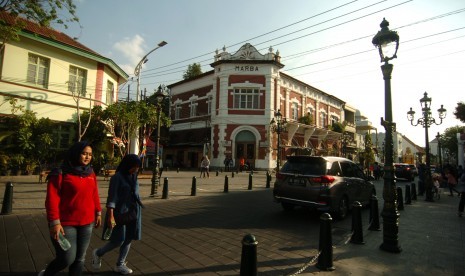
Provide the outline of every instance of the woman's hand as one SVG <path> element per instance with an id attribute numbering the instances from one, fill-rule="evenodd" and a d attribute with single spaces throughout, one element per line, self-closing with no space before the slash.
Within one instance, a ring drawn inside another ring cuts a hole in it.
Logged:
<path id="1" fill-rule="evenodd" d="M 97 215 L 95 221 L 95 228 L 98 228 L 100 225 L 101 227 L 102 221 L 101 215 Z"/>
<path id="2" fill-rule="evenodd" d="M 107 227 L 110 227 L 108 228 L 113 229 L 116 225 L 115 218 L 114 220 L 113 210 L 112 208 L 108 208 L 107 211 Z"/>
<path id="3" fill-rule="evenodd" d="M 59 238 L 58 235 L 61 232 L 62 235 L 64 235 L 64 231 L 62 226 L 61 224 L 57 224 L 55 225 L 54 225 L 49 228 L 50 234 L 50 235 L 54 240 L 58 241 Z"/>

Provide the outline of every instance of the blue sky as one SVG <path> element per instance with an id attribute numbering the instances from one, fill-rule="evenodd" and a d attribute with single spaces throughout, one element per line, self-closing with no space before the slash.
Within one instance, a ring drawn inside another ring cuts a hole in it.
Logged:
<path id="1" fill-rule="evenodd" d="M 228 52 L 234 53 L 247 41 L 264 54 L 270 46 L 281 53 L 285 73 L 339 98 L 360 110 L 378 128 L 378 132 L 384 132 L 379 119 L 384 116 L 384 82 L 380 68 L 379 56 L 371 41 L 384 17 L 390 22 L 390 28 L 397 31 L 401 41 L 397 59 L 393 60 L 392 89 L 393 115 L 398 131 L 422 147 L 425 143 L 424 129 L 420 126 L 412 127 L 405 114 L 411 106 L 418 117 L 421 113 L 420 99 L 426 91 L 432 99 L 433 117 L 438 118 L 437 110 L 442 103 L 448 111 L 445 121 L 439 126 L 432 126 L 429 130 L 431 141 L 436 134 L 451 126 L 462 125 L 453 114 L 458 101 L 464 101 L 465 77 L 463 66 L 465 58 L 465 2 L 461 0 L 333 0 L 329 1 L 317 0 L 238 0 L 234 1 L 214 0 L 75 0 L 81 27 L 74 25 L 64 32 L 99 53 L 112 59 L 132 77 L 137 62 L 163 39 L 167 45 L 150 54 L 141 74 L 141 88 L 146 88 L 149 96 L 159 84 L 169 85 L 180 80 L 189 63 L 201 63 L 203 73 L 212 69 L 209 64 L 213 62 L 214 51 L 225 46 Z M 135 79 L 122 87 L 121 95 L 127 95 L 128 84 L 134 96 L 136 85 Z"/>

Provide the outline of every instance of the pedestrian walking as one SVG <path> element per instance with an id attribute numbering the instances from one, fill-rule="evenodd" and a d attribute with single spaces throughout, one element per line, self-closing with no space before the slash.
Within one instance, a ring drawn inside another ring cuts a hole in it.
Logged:
<path id="1" fill-rule="evenodd" d="M 53 169 L 48 176 L 48 180 L 46 198 L 45 204 L 50 235 L 56 254 L 55 259 L 47 265 L 46 269 L 41 271 L 38 275 L 54 275 L 68 267 L 69 275 L 81 275 L 84 266 L 86 253 L 91 237 L 93 227 L 99 227 L 101 223 L 101 209 L 96 176 L 90 164 L 92 159 L 92 146 L 83 140 L 74 144 L 68 151 L 67 155 L 60 168 Z"/>
<path id="2" fill-rule="evenodd" d="M 452 168 L 446 168 L 445 172 L 445 176 L 447 180 L 447 182 L 449 189 L 450 193 L 449 196 L 453 196 L 453 191 L 457 192 L 458 196 L 460 196 L 460 193 L 456 190 L 457 181 L 456 177 Z"/>
<path id="3" fill-rule="evenodd" d="M 102 240 L 110 240 L 104 246 L 93 250 L 92 255 L 92 267 L 97 270 L 101 268 L 101 259 L 106 253 L 119 247 L 119 253 L 114 270 L 121 274 L 130 274 L 134 271 L 127 266 L 126 260 L 133 240 L 141 240 L 141 208 L 144 206 L 140 200 L 139 191 L 139 185 L 137 175 L 138 170 L 141 165 L 141 162 L 138 156 L 134 154 L 128 154 L 122 160 L 116 170 L 115 175 L 111 177 L 106 206 L 107 210 L 104 223 Z"/>
<path id="4" fill-rule="evenodd" d="M 209 179 L 209 169 L 210 161 L 208 157 L 209 156 L 203 156 L 203 157 L 201 161 L 201 172 L 200 176 L 202 179 L 202 175 L 205 179 L 206 175 Z"/>

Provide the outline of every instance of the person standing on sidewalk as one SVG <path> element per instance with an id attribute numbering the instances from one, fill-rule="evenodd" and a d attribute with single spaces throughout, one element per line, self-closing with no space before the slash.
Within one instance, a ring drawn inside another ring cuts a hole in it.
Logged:
<path id="1" fill-rule="evenodd" d="M 450 195 L 448 196 L 453 196 L 453 191 L 457 192 L 458 196 L 460 196 L 460 194 L 457 190 L 456 187 L 457 183 L 457 179 L 452 168 L 447 168 L 445 171 L 445 176 L 447 180 L 448 186 L 450 191 Z"/>
<path id="2" fill-rule="evenodd" d="M 141 164 L 139 157 L 134 154 L 127 154 L 122 160 L 116 170 L 115 175 L 111 177 L 106 206 L 107 211 L 103 228 L 103 239 L 106 239 L 105 234 L 108 228 L 111 233 L 109 238 L 109 242 L 102 247 L 93 250 L 92 255 L 92 267 L 97 270 L 101 268 L 101 259 L 106 253 L 119 247 L 119 255 L 116 264 L 115 271 L 121 274 L 130 274 L 134 271 L 126 266 L 126 259 L 128 255 L 132 240 L 141 240 L 141 208 L 144 206 L 140 200 L 139 191 L 139 183 L 137 177 L 137 173 Z"/>
<path id="3" fill-rule="evenodd" d="M 200 177 L 202 178 L 202 175 L 205 179 L 206 175 L 209 179 L 209 169 L 210 161 L 207 155 L 202 158 L 201 165 L 201 173 Z"/>
<path id="4" fill-rule="evenodd" d="M 93 227 L 99 227 L 101 223 L 101 209 L 96 176 L 90 164 L 92 157 L 92 146 L 83 140 L 74 144 L 69 150 L 66 158 L 59 169 L 52 170 L 48 176 L 48 184 L 45 204 L 51 239 L 56 252 L 56 258 L 42 271 L 37 275 L 54 275 L 69 266 L 69 275 L 81 275 L 84 266 L 86 253 L 91 237 Z M 69 241 L 70 247 L 62 247 L 58 241 L 63 237 Z"/>

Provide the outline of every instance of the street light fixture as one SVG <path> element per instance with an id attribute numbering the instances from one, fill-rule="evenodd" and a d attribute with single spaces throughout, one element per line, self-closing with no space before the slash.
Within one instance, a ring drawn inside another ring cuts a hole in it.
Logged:
<path id="1" fill-rule="evenodd" d="M 420 103 L 422 107 L 422 117 L 417 120 L 416 124 L 413 123 L 415 111 L 413 111 L 411 107 L 407 113 L 407 117 L 413 126 L 422 125 L 425 129 L 425 147 L 426 161 L 425 184 L 426 194 L 425 201 L 434 202 L 432 189 L 433 185 L 431 172 L 430 165 L 430 151 L 428 130 L 429 126 L 434 124 L 439 125 L 441 124 L 446 115 L 446 109 L 443 108 L 443 104 L 438 110 L 440 122 L 437 124 L 435 119 L 431 117 L 431 104 L 432 98 L 428 97 L 427 92 L 425 92 L 423 98 L 420 99 Z"/>
<path id="2" fill-rule="evenodd" d="M 391 85 L 390 81 L 393 68 L 393 65 L 387 62 L 397 57 L 397 52 L 399 45 L 399 37 L 397 32 L 389 30 L 389 22 L 384 19 L 380 24 L 381 30 L 373 37 L 372 42 L 378 49 L 382 64 L 381 68 L 384 80 L 385 92 L 385 119 L 381 118 L 381 123 L 384 127 L 386 131 L 385 140 L 385 148 L 384 153 L 385 157 L 384 170 L 384 183 L 383 192 L 384 206 L 381 214 L 383 218 L 383 242 L 380 246 L 380 249 L 386 251 L 394 253 L 399 253 L 403 250 L 400 246 L 398 238 L 399 222 L 399 213 L 397 209 L 397 195 L 393 165 L 393 134 L 396 126 L 393 120 L 392 112 Z"/>
<path id="3" fill-rule="evenodd" d="M 279 171 L 280 165 L 281 152 L 280 139 L 280 134 L 285 131 L 286 131 L 286 126 L 287 122 L 286 118 L 283 118 L 281 113 L 279 109 L 274 115 L 275 116 L 272 120 L 270 124 L 272 125 L 272 129 L 276 134 L 277 132 L 277 171 Z"/>
<path id="4" fill-rule="evenodd" d="M 159 160 L 160 160 L 159 152 L 160 144 L 160 121 L 162 109 L 162 103 L 164 99 L 165 99 L 167 95 L 165 86 L 160 85 L 158 88 L 157 92 L 154 94 L 157 101 L 157 131 L 156 142 L 154 166 L 153 173 L 151 181 L 151 190 L 150 197 L 154 197 L 157 192 L 157 186 L 158 188 L 160 182 L 159 180 L 160 170 L 159 166 L 160 164 Z"/>
<path id="5" fill-rule="evenodd" d="M 439 133 L 439 131 L 436 136 L 438 144 L 437 152 L 439 160 L 439 172 L 442 172 L 442 158 L 441 147 L 441 143 L 440 141 L 441 137 Z"/>
<path id="6" fill-rule="evenodd" d="M 147 57 L 153 52 L 158 49 L 166 45 L 168 43 L 164 41 L 161 41 L 161 42 L 157 44 L 157 46 L 146 54 L 139 62 L 135 68 L 134 73 L 134 74 L 137 78 L 137 86 L 136 97 L 136 101 L 139 101 L 140 85 L 140 74 L 143 63 L 144 64 L 148 61 Z M 139 133 L 138 128 L 135 132 L 134 137 L 131 138 L 130 147 L 130 153 L 138 154 L 139 146 L 138 140 L 139 138 L 138 131 Z"/>

